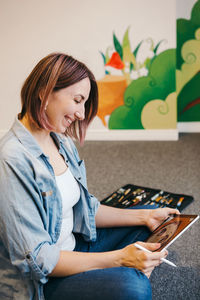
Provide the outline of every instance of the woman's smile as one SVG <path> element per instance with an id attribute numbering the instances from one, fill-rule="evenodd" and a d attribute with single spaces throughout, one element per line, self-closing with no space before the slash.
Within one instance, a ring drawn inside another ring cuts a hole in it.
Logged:
<path id="1" fill-rule="evenodd" d="M 71 125 L 73 121 L 66 115 L 64 118 L 65 118 L 66 123 L 67 127 Z"/>

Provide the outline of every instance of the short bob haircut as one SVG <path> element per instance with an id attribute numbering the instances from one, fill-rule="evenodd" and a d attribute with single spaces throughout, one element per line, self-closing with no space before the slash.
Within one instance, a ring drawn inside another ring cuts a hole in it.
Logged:
<path id="1" fill-rule="evenodd" d="M 88 100 L 86 101 L 85 108 L 85 120 L 77 120 L 65 131 L 65 135 L 73 138 L 77 140 L 83 145 L 86 133 L 86 129 L 97 113 L 98 107 L 98 90 L 95 78 L 93 74 L 86 66 L 86 65 L 70 56 L 63 53 L 52 53 L 40 60 L 25 81 L 21 90 L 21 97 L 22 109 L 18 116 L 20 120 L 26 115 L 30 122 L 30 124 L 42 129 L 53 131 L 54 129 L 50 123 L 46 114 L 45 107 L 50 93 L 60 90 L 76 83 L 83 79 L 88 77 L 91 84 L 91 88 Z M 40 97 L 42 92 L 42 102 Z"/>

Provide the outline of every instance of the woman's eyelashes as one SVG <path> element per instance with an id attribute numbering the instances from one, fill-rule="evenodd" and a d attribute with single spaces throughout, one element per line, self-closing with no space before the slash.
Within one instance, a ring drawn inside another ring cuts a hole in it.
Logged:
<path id="1" fill-rule="evenodd" d="M 75 103 L 80 104 L 81 102 L 81 100 L 78 100 L 74 99 Z"/>
<path id="2" fill-rule="evenodd" d="M 75 95 L 74 100 L 75 102 L 79 104 L 80 103 L 86 98 L 82 95 Z"/>
<path id="3" fill-rule="evenodd" d="M 80 96 L 76 96 L 74 99 L 75 103 L 80 104 L 81 102 L 84 98 L 85 97 Z"/>

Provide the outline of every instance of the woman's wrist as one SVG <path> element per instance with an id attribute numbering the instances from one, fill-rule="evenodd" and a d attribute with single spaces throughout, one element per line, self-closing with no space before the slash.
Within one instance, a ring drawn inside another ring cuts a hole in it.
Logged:
<path id="1" fill-rule="evenodd" d="M 146 209 L 136 209 L 134 210 L 128 210 L 133 214 L 132 217 L 132 221 L 135 223 L 132 225 L 147 226 L 148 224 L 148 223 L 150 212 L 152 210 Z"/>
<path id="2" fill-rule="evenodd" d="M 149 209 L 145 209 L 143 215 L 143 225 L 144 225 L 148 227 L 148 223 L 150 216 L 151 210 Z"/>
<path id="3" fill-rule="evenodd" d="M 113 251 L 114 256 L 112 257 L 114 258 L 113 261 L 113 267 L 119 267 L 123 266 L 124 251 L 124 247 L 123 249 L 121 249 Z"/>

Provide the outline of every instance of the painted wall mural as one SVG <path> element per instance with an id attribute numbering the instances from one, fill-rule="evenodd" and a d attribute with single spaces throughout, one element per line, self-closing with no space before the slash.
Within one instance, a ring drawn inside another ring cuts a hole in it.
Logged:
<path id="1" fill-rule="evenodd" d="M 104 53 L 100 52 L 102 56 L 105 70 L 105 77 L 98 81 L 99 95 L 99 105 L 98 116 L 106 128 L 111 129 L 172 129 L 176 128 L 177 113 L 176 106 L 176 81 L 175 77 L 176 59 L 175 49 L 168 49 L 159 53 L 159 46 L 166 41 L 162 40 L 155 45 L 153 39 L 149 38 L 145 40 L 140 41 L 134 50 L 131 49 L 131 43 L 129 39 L 129 27 L 125 32 L 121 44 L 115 33 L 113 33 L 113 47 L 109 46 Z M 145 55 L 142 62 L 138 60 L 138 56 L 141 50 Z"/>
<path id="2" fill-rule="evenodd" d="M 177 49 L 176 64 L 177 98 L 178 122 L 187 122 L 200 121 L 200 57 L 200 0 L 198 0 L 194 5 L 191 12 L 191 16 L 190 20 L 182 19 L 177 19 Z"/>

